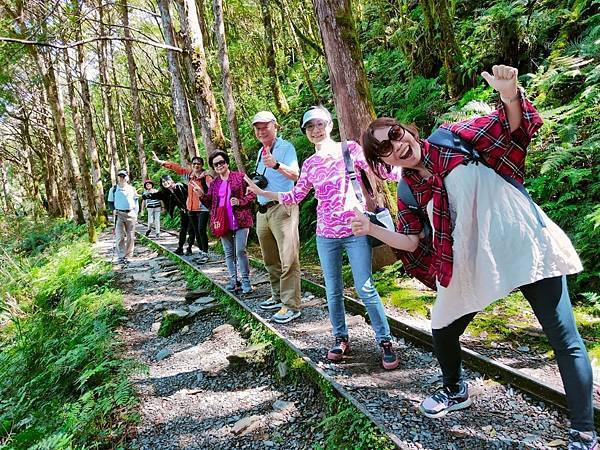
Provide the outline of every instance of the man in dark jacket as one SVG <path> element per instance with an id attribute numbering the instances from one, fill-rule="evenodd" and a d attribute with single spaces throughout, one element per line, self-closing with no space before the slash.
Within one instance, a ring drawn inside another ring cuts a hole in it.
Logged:
<path id="1" fill-rule="evenodd" d="M 168 175 L 161 176 L 161 190 L 156 193 L 142 195 L 144 199 L 155 199 L 163 201 L 170 216 L 173 218 L 176 206 L 179 210 L 181 227 L 179 233 L 179 239 L 178 246 L 174 253 L 180 255 L 184 254 L 183 248 L 186 238 L 186 234 L 190 234 L 187 253 L 191 254 L 191 248 L 194 242 L 193 233 L 190 227 L 189 216 L 187 212 L 186 203 L 188 195 L 188 185 L 181 183 L 177 183 Z"/>

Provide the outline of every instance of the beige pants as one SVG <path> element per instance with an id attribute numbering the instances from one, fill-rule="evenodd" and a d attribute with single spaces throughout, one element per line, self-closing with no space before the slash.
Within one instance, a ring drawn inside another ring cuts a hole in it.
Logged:
<path id="1" fill-rule="evenodd" d="M 298 230 L 299 218 L 299 209 L 298 205 L 285 206 L 280 204 L 268 209 L 266 213 L 257 212 L 257 224 L 256 228 L 265 266 L 270 276 L 270 281 L 272 292 L 272 296 L 275 301 L 281 301 L 284 305 L 293 310 L 299 310 L 301 292 L 299 254 L 299 234 Z"/>
<path id="2" fill-rule="evenodd" d="M 134 231 L 136 226 L 137 218 L 135 211 L 131 211 L 128 213 L 117 211 L 116 214 L 116 220 L 115 235 L 117 254 L 118 258 L 131 258 L 133 255 L 135 240 L 135 235 Z"/>

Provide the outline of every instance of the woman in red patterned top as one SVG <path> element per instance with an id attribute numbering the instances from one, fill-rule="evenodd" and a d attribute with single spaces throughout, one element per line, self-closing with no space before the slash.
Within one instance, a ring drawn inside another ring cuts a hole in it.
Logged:
<path id="1" fill-rule="evenodd" d="M 227 289 L 235 292 L 240 286 L 243 294 L 251 294 L 250 273 L 249 262 L 246 248 L 249 230 L 253 225 L 252 204 L 256 197 L 254 193 L 246 191 L 248 186 L 244 179 L 244 173 L 237 171 L 231 171 L 229 167 L 229 156 L 223 150 L 217 150 L 210 155 L 208 161 L 210 166 L 215 172 L 217 176 L 206 192 L 198 184 L 192 188 L 198 194 L 201 202 L 210 210 L 211 228 L 212 234 L 220 238 L 224 250 L 226 264 L 230 278 Z"/>
<path id="2" fill-rule="evenodd" d="M 582 265 L 569 239 L 520 188 L 524 177 L 524 162 L 529 141 L 542 124 L 539 114 L 517 86 L 517 70 L 507 66 L 493 66 L 493 76 L 484 71 L 483 77 L 500 95 L 501 102 L 497 110 L 486 116 L 441 126 L 477 150 L 483 161 L 478 165 L 454 148 L 419 139 L 414 131 L 389 118 L 376 119 L 363 134 L 363 146 L 366 159 L 374 171 L 384 178 L 393 165 L 402 167 L 402 178 L 407 182 L 421 211 L 414 212 L 398 198 L 398 234 L 375 226 L 363 214 L 356 214 L 351 227 L 356 235 L 371 235 L 402 251 L 402 258 L 407 271 L 438 291 L 431 314 L 434 348 L 443 373 L 443 387 L 421 403 L 420 409 L 427 417 L 440 418 L 450 411 L 468 407 L 471 403 L 463 377 L 459 338 L 475 315 L 496 300 L 519 288 L 532 307 L 554 350 L 565 389 L 571 422 L 569 449 L 598 450 L 597 436 L 594 431 L 591 364 L 574 320 L 565 276 L 582 271 Z M 433 236 L 424 238 L 422 219 L 427 214 L 433 229 Z"/>

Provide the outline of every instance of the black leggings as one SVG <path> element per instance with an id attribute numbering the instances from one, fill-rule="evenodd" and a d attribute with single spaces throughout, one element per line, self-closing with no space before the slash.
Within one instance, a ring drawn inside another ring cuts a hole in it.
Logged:
<path id="1" fill-rule="evenodd" d="M 208 252 L 208 241 L 207 228 L 209 216 L 209 211 L 190 211 L 189 214 L 190 218 L 190 222 L 193 232 L 195 239 L 196 244 L 201 251 Z"/>
<path id="2" fill-rule="evenodd" d="M 191 247 L 194 241 L 194 237 L 192 229 L 191 229 L 189 216 L 187 211 L 180 211 L 180 228 L 179 233 L 178 248 L 182 250 L 186 240 L 186 236 L 189 234 L 188 246 Z"/>
<path id="3" fill-rule="evenodd" d="M 572 428 L 581 431 L 589 431 L 594 429 L 593 404 L 592 368 L 584 345 L 576 326 L 564 276 L 545 279 L 519 287 L 523 294 L 530 304 L 554 351 L 565 390 Z M 451 387 L 462 381 L 461 350 L 459 339 L 476 313 L 470 313 L 458 319 L 446 327 L 432 330 L 435 352 L 442 370 L 444 385 Z"/>

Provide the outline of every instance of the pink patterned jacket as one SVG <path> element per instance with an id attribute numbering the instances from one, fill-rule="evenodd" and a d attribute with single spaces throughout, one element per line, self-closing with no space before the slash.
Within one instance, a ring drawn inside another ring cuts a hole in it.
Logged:
<path id="1" fill-rule="evenodd" d="M 355 195 L 346 170 L 340 143 L 333 148 L 319 151 L 304 161 L 299 179 L 293 190 L 279 194 L 279 201 L 283 204 L 296 204 L 303 200 L 313 187 L 315 191 L 315 197 L 318 201 L 316 235 L 325 238 L 343 238 L 352 235 L 350 222 L 354 214 L 353 210 L 355 206 L 363 212 L 365 207 L 359 203 Z M 366 171 L 370 170 L 364 156 L 361 145 L 353 141 L 348 141 L 348 148 L 358 175 L 361 169 Z M 400 176 L 400 170 L 395 169 L 387 178 L 391 180 L 398 180 Z"/>

